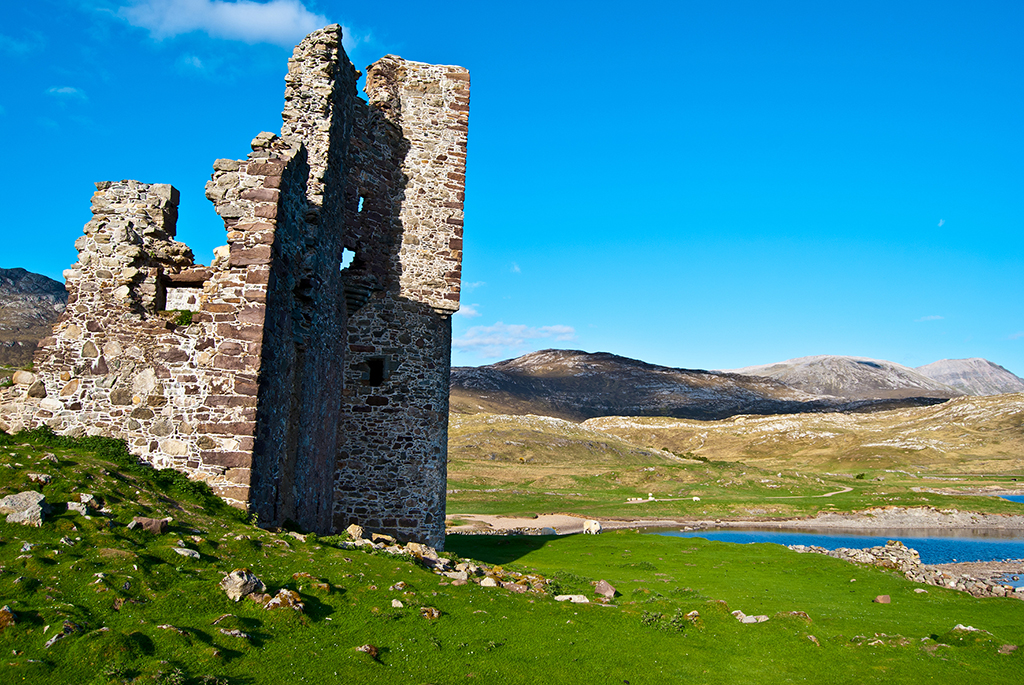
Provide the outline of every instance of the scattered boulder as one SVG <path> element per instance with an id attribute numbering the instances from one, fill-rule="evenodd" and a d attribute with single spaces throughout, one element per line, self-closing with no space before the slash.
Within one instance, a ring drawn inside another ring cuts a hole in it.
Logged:
<path id="1" fill-rule="evenodd" d="M 75 623 L 74 622 L 65 620 L 61 629 L 61 630 L 52 637 L 45 643 L 44 647 L 48 649 L 49 648 L 58 641 L 71 634 L 82 631 L 82 627 Z"/>
<path id="2" fill-rule="evenodd" d="M 140 528 L 148 532 L 155 534 L 163 534 L 167 532 L 171 518 L 156 519 L 145 517 L 134 517 L 131 523 L 129 523 L 128 528 L 134 530 Z"/>
<path id="3" fill-rule="evenodd" d="M 229 599 L 236 602 L 241 600 L 245 596 L 255 593 L 263 593 L 267 590 L 265 584 L 247 569 L 235 569 L 223 578 L 219 585 L 226 593 Z"/>
<path id="4" fill-rule="evenodd" d="M 739 621 L 746 624 L 760 623 L 768 621 L 769 617 L 766 615 L 749 616 L 740 610 L 736 610 L 730 613 Z"/>
<path id="5" fill-rule="evenodd" d="M 298 593 L 292 590 L 281 588 L 275 596 L 266 603 L 265 608 L 268 610 L 279 608 L 290 608 L 300 613 L 304 611 L 304 606 Z"/>
<path id="6" fill-rule="evenodd" d="M 491 577 L 484 577 L 480 582 L 480 587 L 498 587 L 498 581 Z"/>
<path id="7" fill-rule="evenodd" d="M 198 560 L 202 557 L 198 551 L 184 547 L 178 546 L 171 549 L 177 554 L 193 559 Z"/>
<path id="8" fill-rule="evenodd" d="M 36 483 L 43 485 L 47 485 L 53 480 L 52 476 L 48 474 L 32 473 L 28 473 L 27 476 L 31 482 Z"/>
<path id="9" fill-rule="evenodd" d="M 220 628 L 219 631 L 222 634 L 227 636 L 238 637 L 247 640 L 251 639 L 250 635 L 241 631 L 237 629 L 228 629 Z"/>
<path id="10" fill-rule="evenodd" d="M 519 593 L 524 593 L 528 592 L 529 588 L 528 586 L 522 584 L 511 582 L 501 582 L 500 585 L 502 588 L 512 592 Z"/>
<path id="11" fill-rule="evenodd" d="M 589 603 L 589 599 L 584 595 L 558 595 L 554 597 L 555 601 L 568 601 L 572 603 Z"/>
<path id="12" fill-rule="evenodd" d="M 435 620 L 441 617 L 441 613 L 437 608 L 425 606 L 420 608 L 420 613 L 423 618 L 430 620 Z"/>
<path id="13" fill-rule="evenodd" d="M 6 522 L 11 523 L 18 523 L 38 527 L 42 525 L 45 514 L 50 513 L 50 507 L 42 493 L 31 491 L 24 491 L 0 499 L 0 514 L 7 514 Z"/>
<path id="14" fill-rule="evenodd" d="M 375 646 L 371 644 L 365 644 L 355 648 L 356 651 L 362 652 L 367 654 L 375 660 L 378 658 L 379 653 L 379 649 Z"/>
<path id="15" fill-rule="evenodd" d="M 926 594 L 929 592 L 928 591 L 922 588 L 915 588 L 914 591 L 917 594 Z"/>
<path id="16" fill-rule="evenodd" d="M 392 608 L 404 608 L 404 604 L 398 599 L 392 599 L 391 604 Z"/>
<path id="17" fill-rule="evenodd" d="M 598 580 L 595 586 L 595 593 L 600 596 L 610 599 L 614 598 L 617 593 L 615 588 L 605 580 Z"/>
<path id="18" fill-rule="evenodd" d="M 362 527 L 356 524 L 350 524 L 346 529 L 346 533 L 354 540 L 359 540 L 364 539 L 364 531 Z"/>
<path id="19" fill-rule="evenodd" d="M 998 650 L 998 654 L 1011 654 L 1017 650 L 1019 646 L 1009 644 L 1005 644 L 1000 646 Z"/>
<path id="20" fill-rule="evenodd" d="M 8 627 L 14 625 L 17 621 L 17 617 L 13 612 L 10 607 L 5 605 L 6 606 L 0 607 L 0 634 Z"/>
<path id="21" fill-rule="evenodd" d="M 80 515 L 85 516 L 89 516 L 90 511 L 87 505 L 79 502 L 67 502 L 67 510 L 70 512 L 74 512 Z"/>
<path id="22" fill-rule="evenodd" d="M 875 597 L 873 601 L 874 603 L 887 604 L 891 604 L 891 599 L 890 595 L 880 595 Z"/>
<path id="23" fill-rule="evenodd" d="M 371 533 L 371 541 L 378 543 L 383 543 L 393 545 L 397 543 L 397 540 L 393 536 L 380 533 Z"/>

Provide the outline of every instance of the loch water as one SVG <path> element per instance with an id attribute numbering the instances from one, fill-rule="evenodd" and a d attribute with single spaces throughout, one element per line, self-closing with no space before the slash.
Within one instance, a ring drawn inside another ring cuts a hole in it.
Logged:
<path id="1" fill-rule="evenodd" d="M 1024 532 L 1007 530 L 898 529 L 894 530 L 874 529 L 865 532 L 846 530 L 824 529 L 780 530 L 751 528 L 711 529 L 696 531 L 662 531 L 657 534 L 676 537 L 695 537 L 735 543 L 773 543 L 783 545 L 821 546 L 827 549 L 848 548 L 864 548 L 883 545 L 889 540 L 899 540 L 908 547 L 918 550 L 923 564 L 935 564 L 974 561 L 993 561 L 1009 559 L 1024 559 Z"/>

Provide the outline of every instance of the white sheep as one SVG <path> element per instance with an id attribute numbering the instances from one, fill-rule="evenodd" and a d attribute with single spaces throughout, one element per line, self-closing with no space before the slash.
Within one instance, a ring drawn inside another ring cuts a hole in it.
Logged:
<path id="1" fill-rule="evenodd" d="M 583 524 L 584 534 L 598 534 L 602 532 L 602 527 L 600 522 L 596 520 L 585 520 Z"/>
<path id="2" fill-rule="evenodd" d="M 701 501 L 700 497 L 696 496 L 695 496 L 691 499 L 695 502 L 699 502 Z"/>

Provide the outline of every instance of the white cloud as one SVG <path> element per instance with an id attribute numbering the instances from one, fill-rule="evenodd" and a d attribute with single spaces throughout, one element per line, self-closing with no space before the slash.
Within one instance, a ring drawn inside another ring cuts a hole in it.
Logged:
<path id="1" fill-rule="evenodd" d="M 300 0 L 273 0 L 264 3 L 247 0 L 228 1 L 224 0 L 136 0 L 133 4 L 119 8 L 118 14 L 132 25 L 147 29 L 158 39 L 196 31 L 203 31 L 212 37 L 255 43 L 263 42 L 287 46 L 294 45 L 307 34 L 328 24 L 327 17 L 310 12 Z"/>
<path id="2" fill-rule="evenodd" d="M 1009 338 L 1011 340 L 1015 340 L 1019 339 L 1024 338 L 1024 331 L 1021 331 L 1010 335 Z"/>
<path id="3" fill-rule="evenodd" d="M 524 350 L 532 340 L 552 340 L 562 342 L 574 340 L 576 336 L 575 330 L 572 326 L 560 325 L 533 327 L 520 324 L 507 325 L 499 322 L 490 326 L 474 326 L 467 330 L 465 334 L 453 340 L 453 347 L 461 351 L 472 351 L 483 357 L 507 357 Z"/>
<path id="4" fill-rule="evenodd" d="M 945 221 L 944 219 L 940 219 L 938 223 L 938 227 L 942 227 L 945 223 Z"/>
<path id="5" fill-rule="evenodd" d="M 54 86 L 45 91 L 49 94 L 61 97 L 76 99 L 88 99 L 84 92 L 77 88 L 68 86 L 56 87 L 58 86 Z"/>
<path id="6" fill-rule="evenodd" d="M 179 64 L 186 67 L 198 70 L 204 70 L 204 65 L 201 59 L 195 55 L 185 54 L 179 60 Z"/>
<path id="7" fill-rule="evenodd" d="M 473 304 L 465 305 L 460 305 L 460 309 L 454 314 L 467 318 L 475 318 L 481 316 L 481 312 L 478 310 L 479 304 Z"/>
<path id="8" fill-rule="evenodd" d="M 521 271 L 520 267 L 516 262 L 512 262 L 510 270 L 513 273 L 521 273 Z"/>
<path id="9" fill-rule="evenodd" d="M 938 315 L 928 315 L 915 320 L 915 322 L 925 322 L 930 321 L 943 320 L 945 317 Z"/>
<path id="10" fill-rule="evenodd" d="M 462 291 L 470 291 L 474 290 L 479 287 L 486 285 L 486 282 L 480 281 L 467 283 L 463 282 L 461 286 Z"/>

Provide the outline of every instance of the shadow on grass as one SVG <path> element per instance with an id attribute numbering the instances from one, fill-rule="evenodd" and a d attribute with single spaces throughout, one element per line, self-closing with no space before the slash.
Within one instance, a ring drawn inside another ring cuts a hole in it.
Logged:
<path id="1" fill-rule="evenodd" d="M 446 535 L 445 550 L 461 557 L 469 558 L 495 565 L 503 565 L 515 561 L 532 552 L 540 549 L 559 536 L 508 536 L 478 535 Z"/>

